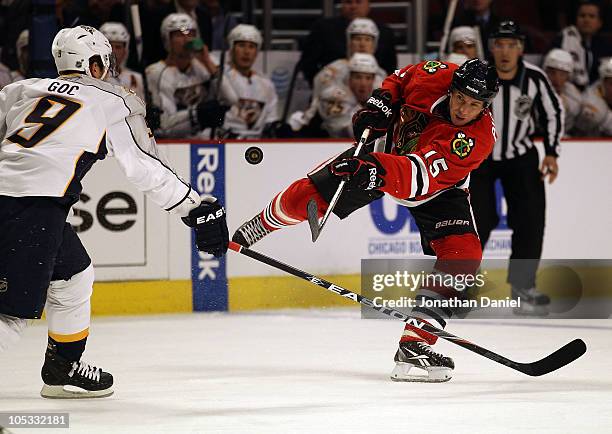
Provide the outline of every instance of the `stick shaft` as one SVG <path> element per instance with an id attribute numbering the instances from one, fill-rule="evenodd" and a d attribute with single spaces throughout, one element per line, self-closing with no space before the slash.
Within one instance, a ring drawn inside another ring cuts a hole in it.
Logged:
<path id="1" fill-rule="evenodd" d="M 505 366 L 531 376 L 539 376 L 553 371 L 573 361 L 586 352 L 586 347 L 583 341 L 576 339 L 543 359 L 532 363 L 522 363 L 516 362 L 467 340 L 438 328 L 417 318 L 405 314 L 394 309 L 375 305 L 373 301 L 349 290 L 277 260 L 242 246 L 234 242 L 229 242 L 229 249 L 236 252 L 310 282 L 343 297 L 371 308 L 390 317 L 397 319 L 455 344 Z"/>
<path id="2" fill-rule="evenodd" d="M 342 180 L 339 185 L 329 204 L 329 205 L 319 225 L 319 235 L 336 205 L 343 191 L 346 184 L 346 180 Z M 370 133 L 370 129 L 366 128 L 363 132 L 357 147 L 353 156 L 356 157 L 358 156 L 366 142 L 368 138 Z"/>

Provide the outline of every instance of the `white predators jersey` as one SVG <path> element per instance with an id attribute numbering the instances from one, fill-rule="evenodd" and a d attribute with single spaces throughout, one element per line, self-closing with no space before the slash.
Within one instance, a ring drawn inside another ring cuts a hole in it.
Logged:
<path id="1" fill-rule="evenodd" d="M 136 95 L 120 87 L 79 74 L 75 74 L 56 79 L 29 79 L 8 85 L 0 93 L 0 195 L 21 197 L 28 196 L 65 197 L 69 203 L 77 202 L 81 189 L 81 180 L 94 163 L 107 155 L 114 156 L 130 181 L 154 202 L 170 212 L 193 192 L 158 155 L 155 141 L 144 122 L 145 105 Z"/>
<path id="2" fill-rule="evenodd" d="M 583 97 L 581 93 L 574 84 L 568 81 L 565 84 L 560 95 L 565 111 L 565 128 L 566 134 L 572 131 L 576 125 L 576 120 L 580 114 L 583 106 Z"/>
<path id="3" fill-rule="evenodd" d="M 327 87 L 332 85 L 343 86 L 348 86 L 348 82 L 350 74 L 348 59 L 338 59 L 325 66 L 315 77 L 313 83 L 313 97 L 318 97 L 320 93 Z M 374 79 L 373 88 L 379 88 L 388 74 L 383 69 L 379 67 Z"/>
<path id="4" fill-rule="evenodd" d="M 223 86 L 222 98 L 227 101 L 235 101 L 226 115 L 223 128 L 230 131 L 239 138 L 257 138 L 261 137 L 264 126 L 279 119 L 277 108 L 278 98 L 273 83 L 268 79 L 254 72 L 247 78 L 232 67 L 228 67 L 224 73 L 223 83 L 228 83 L 230 90 Z"/>
<path id="5" fill-rule="evenodd" d="M 131 90 L 137 94 L 141 99 L 145 100 L 144 86 L 142 74 L 139 73 L 128 68 L 122 68 L 121 72 L 119 73 L 117 77 L 109 77 L 106 81 L 112 84 L 119 85 Z"/>
<path id="6" fill-rule="evenodd" d="M 191 66 L 184 72 L 173 66 L 168 66 L 163 59 L 147 67 L 145 72 L 147 82 L 153 105 L 161 110 L 161 124 L 158 134 L 167 137 L 183 137 L 196 135 L 200 134 L 200 128 L 191 121 L 190 110 L 206 98 L 208 92 L 207 87 L 210 81 L 210 73 L 198 60 L 192 59 Z"/>
<path id="7" fill-rule="evenodd" d="M 583 94 L 583 108 L 576 122 L 576 127 L 581 134 L 592 136 L 612 136 L 612 113 L 602 94 L 601 87 L 601 82 L 597 81 L 586 90 Z"/>

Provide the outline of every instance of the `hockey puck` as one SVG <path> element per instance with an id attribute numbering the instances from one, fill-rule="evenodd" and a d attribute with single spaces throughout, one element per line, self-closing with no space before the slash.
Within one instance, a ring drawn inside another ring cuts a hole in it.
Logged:
<path id="1" fill-rule="evenodd" d="M 254 146 L 248 148 L 245 153 L 245 158 L 248 163 L 255 165 L 260 163 L 263 159 L 263 151 L 258 147 Z"/>

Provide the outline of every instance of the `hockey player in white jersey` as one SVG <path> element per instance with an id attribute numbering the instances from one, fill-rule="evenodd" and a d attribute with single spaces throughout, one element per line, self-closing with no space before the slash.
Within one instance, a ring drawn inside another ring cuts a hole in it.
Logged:
<path id="1" fill-rule="evenodd" d="M 107 77 L 108 82 L 125 87 L 135 92 L 141 99 L 145 100 L 145 95 L 143 79 L 142 75 L 138 72 L 129 69 L 126 65 L 129 52 L 129 47 L 130 35 L 126 27 L 121 22 L 106 22 L 101 26 L 99 30 L 109 41 L 113 50 L 117 65 L 116 66 L 117 70 L 115 76 Z"/>
<path id="2" fill-rule="evenodd" d="M 229 85 L 223 88 L 222 96 L 224 100 L 233 102 L 231 108 L 226 114 L 223 127 L 226 137 L 245 139 L 262 137 L 262 133 L 279 119 L 277 108 L 278 98 L 273 83 L 267 78 L 252 69 L 262 43 L 262 36 L 258 29 L 251 25 L 241 24 L 232 29 L 227 38 L 230 54 L 230 67 L 225 69 L 222 83 Z"/>
<path id="3" fill-rule="evenodd" d="M 346 84 L 338 84 L 333 82 L 329 85 L 323 88 L 306 111 L 297 111 L 292 114 L 288 122 L 293 131 L 304 137 L 319 137 L 324 134 L 334 138 L 353 137 L 352 115 L 357 111 L 362 108 L 374 89 L 375 84 L 379 85 L 376 77 L 379 67 L 373 55 L 362 53 L 354 53 L 349 62 L 349 76 Z"/>
<path id="4" fill-rule="evenodd" d="M 590 136 L 604 136 L 608 137 L 612 136 L 612 57 L 600 63 L 599 72 L 599 79 L 585 90 L 583 94 L 583 108 L 576 124 L 580 134 Z"/>
<path id="5" fill-rule="evenodd" d="M 145 73 L 153 105 L 161 110 L 160 127 L 155 134 L 165 137 L 188 137 L 203 136 L 205 129 L 223 125 L 225 113 L 229 107 L 223 106 L 215 99 L 207 101 L 212 76 L 218 68 L 212 61 L 205 46 L 200 39 L 196 39 L 196 24 L 189 15 L 182 13 L 172 13 L 163 19 L 160 29 L 163 43 L 168 55 L 165 59 L 148 66 Z"/>
<path id="6" fill-rule="evenodd" d="M 574 62 L 570 53 L 562 49 L 554 48 L 546 56 L 542 66 L 546 73 L 553 87 L 562 100 L 565 110 L 565 135 L 571 135 L 583 105 L 583 98 L 582 94 L 570 80 L 574 67 Z"/>
<path id="7" fill-rule="evenodd" d="M 313 98 L 317 97 L 323 88 L 333 84 L 348 86 L 349 68 L 349 62 L 354 53 L 364 53 L 373 55 L 377 48 L 379 33 L 378 27 L 370 18 L 355 18 L 349 25 L 346 30 L 347 44 L 347 57 L 343 59 L 338 59 L 325 66 L 315 77 L 313 81 Z M 388 74 L 381 68 L 377 64 L 376 80 L 377 86 L 381 84 Z"/>
<path id="8" fill-rule="evenodd" d="M 0 259 L 0 350 L 4 350 L 19 337 L 28 319 L 40 318 L 45 307 L 49 333 L 47 350 L 41 373 L 44 384 L 40 395 L 51 398 L 83 398 L 108 396 L 113 393 L 113 376 L 81 360 L 90 327 L 90 299 L 94 277 L 91 260 L 72 227 L 66 221 L 72 205 L 79 200 L 82 179 L 95 162 L 108 156 L 114 156 L 130 181 L 163 209 L 176 215 L 195 230 L 197 247 L 201 250 L 220 257 L 227 250 L 228 236 L 223 207 L 213 198 L 203 198 L 178 176 L 156 152 L 156 143 L 144 120 L 145 108 L 143 102 L 133 93 L 102 80 L 113 71 L 113 58 L 110 44 L 100 32 L 91 27 L 80 26 L 61 30 L 54 39 L 52 49 L 59 76 L 55 79 L 27 79 L 6 86 L 0 93 Z"/>

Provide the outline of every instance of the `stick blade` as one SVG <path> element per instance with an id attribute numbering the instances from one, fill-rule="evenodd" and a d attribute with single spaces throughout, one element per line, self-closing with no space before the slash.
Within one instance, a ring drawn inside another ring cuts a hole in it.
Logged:
<path id="1" fill-rule="evenodd" d="M 312 242 L 314 243 L 318 238 L 320 234 L 319 222 L 318 215 L 318 205 L 314 199 L 310 199 L 307 205 L 307 213 L 309 225 L 311 232 Z"/>
<path id="2" fill-rule="evenodd" d="M 587 348 L 585 342 L 580 339 L 575 339 L 562 347 L 553 353 L 542 359 L 532 363 L 521 364 L 519 370 L 524 373 L 531 376 L 541 376 L 554 371 L 572 362 L 582 356 L 586 352 Z"/>

